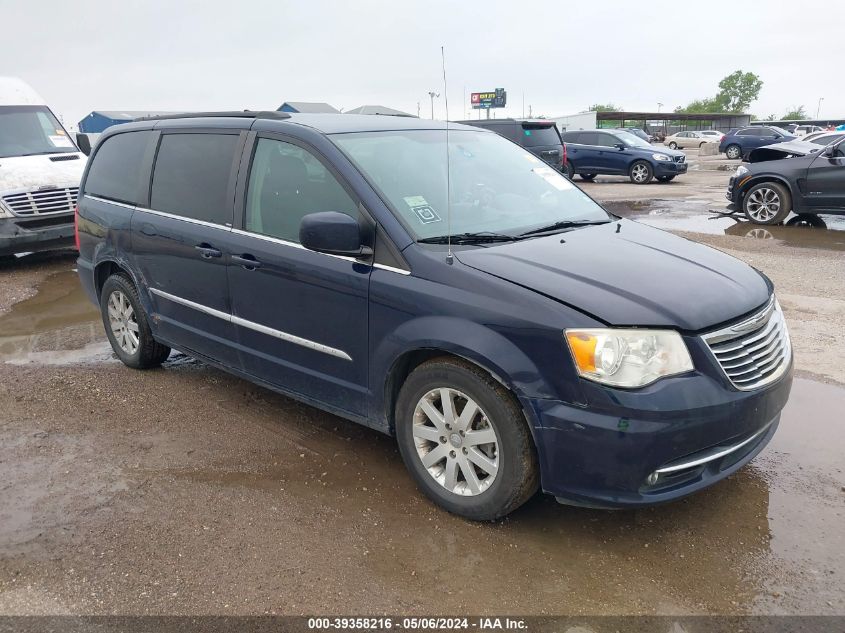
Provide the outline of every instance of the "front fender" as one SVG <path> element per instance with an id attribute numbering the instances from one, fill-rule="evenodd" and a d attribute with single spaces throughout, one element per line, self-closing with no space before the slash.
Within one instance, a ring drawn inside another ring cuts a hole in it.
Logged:
<path id="1" fill-rule="evenodd" d="M 561 393 L 555 393 L 550 382 L 544 378 L 542 372 L 532 358 L 510 339 L 494 329 L 462 318 L 451 316 L 424 316 L 404 322 L 374 347 L 370 366 L 374 416 L 386 422 L 390 419 L 389 386 L 391 379 L 404 357 L 410 353 L 422 351 L 440 351 L 463 358 L 483 368 L 519 398 L 560 398 Z M 567 399 L 573 402 L 583 400 L 575 384 L 570 384 L 572 391 Z"/>

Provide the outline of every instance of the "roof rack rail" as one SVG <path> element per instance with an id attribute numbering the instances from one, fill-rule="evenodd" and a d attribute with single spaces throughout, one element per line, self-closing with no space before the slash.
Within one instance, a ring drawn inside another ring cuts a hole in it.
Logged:
<path id="1" fill-rule="evenodd" d="M 139 117 L 134 121 L 148 121 L 178 119 L 197 118 L 223 118 L 227 117 L 236 118 L 269 119 L 274 119 L 281 120 L 291 118 L 290 113 L 275 111 L 255 111 L 245 110 L 243 111 L 198 112 L 188 112 L 182 113 Z"/>

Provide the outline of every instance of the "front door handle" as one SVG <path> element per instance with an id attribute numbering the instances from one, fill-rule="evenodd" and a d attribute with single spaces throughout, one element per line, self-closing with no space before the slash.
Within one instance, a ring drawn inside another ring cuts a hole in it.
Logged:
<path id="1" fill-rule="evenodd" d="M 214 258 L 218 258 L 222 257 L 222 251 L 213 247 L 213 246 L 207 243 L 203 242 L 203 243 L 196 245 L 195 248 L 200 254 L 203 258 L 207 259 Z"/>
<path id="2" fill-rule="evenodd" d="M 237 255 L 232 255 L 231 260 L 235 263 L 240 265 L 247 270 L 254 270 L 261 267 L 261 262 L 256 259 L 253 255 L 246 253 L 239 256 Z"/>

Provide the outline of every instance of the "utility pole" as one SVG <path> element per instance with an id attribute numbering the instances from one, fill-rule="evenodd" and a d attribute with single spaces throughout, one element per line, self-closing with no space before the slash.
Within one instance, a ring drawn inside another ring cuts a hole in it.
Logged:
<path id="1" fill-rule="evenodd" d="M 658 114 L 660 112 L 662 107 L 664 104 L 660 102 L 657 103 L 658 108 L 657 110 Z"/>
<path id="2" fill-rule="evenodd" d="M 821 104 L 824 99 L 824 97 L 820 97 L 818 103 L 816 117 L 817 121 L 819 119 L 820 113 Z"/>
<path id="3" fill-rule="evenodd" d="M 431 118 L 433 121 L 434 117 L 434 109 L 433 102 L 435 97 L 439 98 L 440 94 L 433 91 L 429 91 L 428 94 L 430 96 L 431 104 Z"/>
<path id="4" fill-rule="evenodd" d="M 420 103 L 418 100 L 417 105 L 417 118 L 420 118 L 421 110 Z"/>
<path id="5" fill-rule="evenodd" d="M 533 112 L 532 107 L 529 103 L 529 115 L 528 117 L 529 119 L 532 118 Z"/>

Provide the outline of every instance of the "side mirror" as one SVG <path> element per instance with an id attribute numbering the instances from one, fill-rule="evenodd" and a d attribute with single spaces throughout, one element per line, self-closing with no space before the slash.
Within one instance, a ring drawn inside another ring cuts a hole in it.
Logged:
<path id="1" fill-rule="evenodd" d="M 356 257 L 371 255 L 373 251 L 370 247 L 362 244 L 360 225 L 355 219 L 343 213 L 330 211 L 307 214 L 301 221 L 299 235 L 302 246 L 310 250 L 327 254 Z"/>
<path id="2" fill-rule="evenodd" d="M 623 143 L 616 143 L 615 146 L 617 149 L 621 151 L 625 149 L 626 147 L 627 146 Z"/>
<path id="3" fill-rule="evenodd" d="M 837 156 L 836 155 L 837 146 L 833 145 L 827 145 L 823 150 L 822 155 L 829 158 L 833 158 Z"/>
<path id="4" fill-rule="evenodd" d="M 76 144 L 80 151 L 87 156 L 90 156 L 91 151 L 92 147 L 90 137 L 85 133 L 76 133 Z"/>

